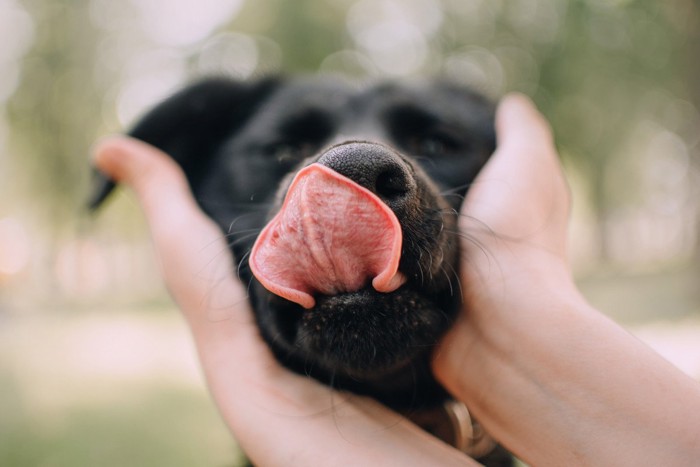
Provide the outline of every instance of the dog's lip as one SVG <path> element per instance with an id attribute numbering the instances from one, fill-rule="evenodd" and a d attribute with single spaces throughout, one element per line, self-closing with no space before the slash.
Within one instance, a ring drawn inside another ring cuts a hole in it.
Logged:
<path id="1" fill-rule="evenodd" d="M 400 270 L 392 271 L 389 267 L 372 280 L 372 287 L 379 292 L 388 293 L 395 291 L 408 281 L 406 277 Z"/>
<path id="2" fill-rule="evenodd" d="M 281 210 L 261 232 L 252 250 L 249 262 L 253 273 L 264 287 L 274 294 L 310 309 L 315 305 L 314 295 L 330 295 L 342 292 L 351 292 L 366 286 L 370 276 L 372 287 L 379 292 L 386 293 L 393 292 L 407 282 L 406 276 L 398 270 L 402 246 L 401 226 L 394 212 L 374 193 L 335 171 L 321 164 L 312 164 L 299 171 L 290 186 Z M 285 218 L 288 206 L 304 205 L 304 196 L 307 182 L 316 179 L 337 188 L 337 190 L 313 195 L 329 203 L 335 202 L 334 193 L 350 193 L 346 197 L 340 196 L 338 201 L 356 200 L 363 213 L 385 228 L 373 229 L 366 227 L 368 234 L 357 236 L 341 234 L 361 229 L 348 226 L 337 230 L 332 222 L 330 232 L 341 232 L 340 243 L 345 242 L 352 251 L 352 242 L 358 242 L 362 245 L 375 247 L 371 251 L 377 251 L 378 259 L 371 255 L 345 255 L 350 265 L 336 261 L 329 251 L 336 238 L 333 233 L 318 235 L 321 230 L 314 221 L 308 222 L 307 213 L 313 219 L 313 212 L 320 209 L 315 204 L 298 211 L 299 207 L 293 208 L 291 216 Z M 285 233 L 301 231 L 306 232 L 310 238 L 303 241 L 304 247 L 293 246 Z M 318 245 L 313 244 L 314 236 L 321 239 Z M 316 281 L 299 277 L 305 274 Z M 315 262 L 315 268 L 309 267 L 309 261 Z M 329 281 L 327 277 L 336 277 L 335 281 Z M 324 239 L 330 239 L 329 245 L 324 243 Z M 325 274 L 325 279 L 317 279 Z M 376 236 L 383 240 L 377 241 Z"/>

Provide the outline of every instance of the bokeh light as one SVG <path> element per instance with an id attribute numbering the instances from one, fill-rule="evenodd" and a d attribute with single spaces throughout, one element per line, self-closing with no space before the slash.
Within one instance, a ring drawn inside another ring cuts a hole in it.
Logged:
<path id="1" fill-rule="evenodd" d="M 232 465 L 235 447 L 207 400 L 184 329 L 163 286 L 142 215 L 132 197 L 121 190 L 98 216 L 89 216 L 84 209 L 90 186 L 89 151 L 96 138 L 126 129 L 151 106 L 195 78 L 214 74 L 246 80 L 273 73 L 334 73 L 352 77 L 354 82 L 439 76 L 470 86 L 496 100 L 509 91 L 521 91 L 532 97 L 552 125 L 574 197 L 570 239 L 572 263 L 581 288 L 592 304 L 626 325 L 691 375 L 700 378 L 700 298 L 698 291 L 700 237 L 700 5 L 694 1 L 612 0 L 263 0 L 0 0 L 0 169 L 0 465 L 19 467 L 42 465 Z M 196 426 L 200 437 L 183 435 L 184 426 Z M 136 397 L 143 405 L 129 413 Z"/>
<path id="2" fill-rule="evenodd" d="M 170 46 L 186 46 L 207 38 L 216 28 L 233 19 L 242 5 L 242 0 L 131 0 L 132 4 L 137 8 L 140 15 L 140 25 L 142 30 L 157 43 Z"/>
<path id="3" fill-rule="evenodd" d="M 3 276 L 10 276 L 18 274 L 24 270 L 30 264 L 31 244 L 29 236 L 26 230 L 20 222 L 14 218 L 5 218 L 0 220 L 0 282 Z"/>

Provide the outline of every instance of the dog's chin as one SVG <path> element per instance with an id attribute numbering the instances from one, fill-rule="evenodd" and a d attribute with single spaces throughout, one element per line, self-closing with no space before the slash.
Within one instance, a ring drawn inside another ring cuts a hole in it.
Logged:
<path id="1" fill-rule="evenodd" d="M 272 342 L 273 347 L 304 362 L 305 371 L 312 374 L 317 372 L 340 377 L 345 376 L 357 381 L 373 381 L 401 371 L 415 361 L 417 356 L 430 352 L 451 322 L 452 313 L 445 309 L 445 303 L 438 304 L 432 299 L 408 286 L 404 286 L 392 293 L 380 293 L 370 287 L 354 292 L 328 296 L 317 296 L 314 308 L 306 310 L 292 303 L 276 299 L 269 301 L 270 317 L 278 331 Z"/>

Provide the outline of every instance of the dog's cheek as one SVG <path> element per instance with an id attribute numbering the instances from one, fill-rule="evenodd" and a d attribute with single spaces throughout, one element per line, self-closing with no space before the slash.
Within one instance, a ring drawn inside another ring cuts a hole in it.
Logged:
<path id="1" fill-rule="evenodd" d="M 404 248 L 400 268 L 413 282 L 414 286 L 423 289 L 429 293 L 441 293 L 445 290 L 452 288 L 449 283 L 457 280 L 457 264 L 458 253 L 457 248 L 456 213 L 439 195 L 434 188 L 424 183 L 420 183 L 418 199 L 421 201 L 406 215 L 401 220 L 404 236 Z"/>

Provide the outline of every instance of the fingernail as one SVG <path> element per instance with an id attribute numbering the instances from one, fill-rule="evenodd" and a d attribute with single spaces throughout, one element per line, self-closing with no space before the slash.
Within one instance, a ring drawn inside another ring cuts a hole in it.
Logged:
<path id="1" fill-rule="evenodd" d="M 510 107 L 518 107 L 521 109 L 532 108 L 534 105 L 531 99 L 526 95 L 519 92 L 513 92 L 505 96 L 502 101 L 502 105 Z"/>
<path id="2" fill-rule="evenodd" d="M 123 136 L 115 135 L 102 138 L 93 145 L 92 152 L 92 163 L 96 168 L 112 178 L 119 179 L 122 177 L 125 164 L 125 160 L 128 156 L 128 152 L 124 146 Z"/>

